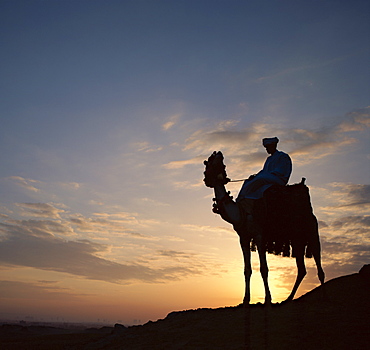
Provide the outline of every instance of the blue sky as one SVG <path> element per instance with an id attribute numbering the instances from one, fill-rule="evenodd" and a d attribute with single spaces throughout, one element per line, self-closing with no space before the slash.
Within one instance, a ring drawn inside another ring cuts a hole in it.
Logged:
<path id="1" fill-rule="evenodd" d="M 124 321 L 156 319 L 175 309 L 236 305 L 241 301 L 243 292 L 242 258 L 237 237 L 230 227 L 211 212 L 212 192 L 202 184 L 203 162 L 213 150 L 223 150 L 229 176 L 234 179 L 244 178 L 260 169 L 267 155 L 260 143 L 262 137 L 279 136 L 280 148 L 291 155 L 293 162 L 292 184 L 306 176 L 316 214 L 321 224 L 324 267 L 329 278 L 358 271 L 369 259 L 369 109 L 369 3 L 365 1 L 207 1 L 156 1 L 5 1 L 1 0 L 0 17 L 1 66 L 0 71 L 1 162 L 0 185 L 1 253 L 0 286 L 4 317 L 20 318 L 29 315 L 88 320 L 104 319 Z M 269 257 L 274 302 L 288 296 L 295 272 L 293 259 Z M 308 262 L 310 272 L 300 290 L 301 294 L 318 284 L 312 263 Z M 252 301 L 263 300 L 257 265 L 253 279 Z M 228 186 L 235 196 L 240 187 L 239 183 Z M 28 295 L 34 295 L 36 308 L 27 302 Z"/>

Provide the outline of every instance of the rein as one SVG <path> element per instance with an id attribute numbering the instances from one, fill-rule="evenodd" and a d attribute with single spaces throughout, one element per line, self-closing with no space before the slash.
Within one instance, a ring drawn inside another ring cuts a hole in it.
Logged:
<path id="1" fill-rule="evenodd" d="M 238 180 L 231 180 L 228 182 L 239 182 L 247 180 L 248 179 L 242 179 Z"/>

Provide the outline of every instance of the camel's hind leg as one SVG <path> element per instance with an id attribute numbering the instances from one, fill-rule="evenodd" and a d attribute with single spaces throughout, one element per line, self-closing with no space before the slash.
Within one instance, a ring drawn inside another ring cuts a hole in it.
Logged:
<path id="1" fill-rule="evenodd" d="M 299 287 L 307 272 L 306 271 L 304 260 L 304 246 L 303 246 L 298 249 L 296 249 L 296 257 L 297 275 L 295 283 L 291 292 L 289 296 L 284 302 L 292 301 Z"/>
<path id="2" fill-rule="evenodd" d="M 313 251 L 313 255 L 317 268 L 318 273 L 318 277 L 320 281 L 321 284 L 324 284 L 325 280 L 325 274 L 321 264 L 320 243 L 318 240 L 316 251 Z"/>
<path id="3" fill-rule="evenodd" d="M 321 264 L 321 247 L 320 243 L 318 227 L 318 223 L 316 218 L 313 214 L 313 218 L 312 223 L 313 223 L 312 232 L 313 233 L 310 239 L 309 245 L 310 245 L 313 256 L 317 267 L 318 277 L 322 285 L 325 281 L 325 274 Z"/>
<path id="4" fill-rule="evenodd" d="M 309 230 L 310 228 L 309 246 L 312 252 L 317 268 L 318 273 L 318 277 L 321 283 L 324 284 L 325 278 L 325 274 L 321 264 L 321 249 L 319 237 L 318 226 L 317 218 L 313 215 L 311 220 Z M 297 292 L 298 288 L 306 274 L 306 270 L 304 260 L 305 250 L 305 246 L 300 246 L 295 248 L 297 271 L 298 269 L 297 277 L 291 293 L 285 302 L 292 300 Z"/>

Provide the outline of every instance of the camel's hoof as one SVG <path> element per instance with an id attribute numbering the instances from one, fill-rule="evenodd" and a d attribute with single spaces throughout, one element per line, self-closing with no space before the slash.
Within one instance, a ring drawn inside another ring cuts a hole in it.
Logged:
<path id="1" fill-rule="evenodd" d="M 290 298 L 287 298 L 287 299 L 281 302 L 280 305 L 284 305 L 292 301 L 294 299 Z"/>
<path id="2" fill-rule="evenodd" d="M 321 284 L 324 284 L 325 282 L 325 274 L 323 270 L 322 270 L 318 272 L 318 277 L 319 279 Z"/>
<path id="3" fill-rule="evenodd" d="M 246 300 L 242 300 L 244 301 L 240 304 L 239 303 L 239 307 L 248 308 L 250 307 L 250 301 Z"/>
<path id="4" fill-rule="evenodd" d="M 249 303 L 240 303 L 240 304 L 235 307 L 240 309 L 243 308 L 249 308 L 250 304 L 249 306 Z"/>

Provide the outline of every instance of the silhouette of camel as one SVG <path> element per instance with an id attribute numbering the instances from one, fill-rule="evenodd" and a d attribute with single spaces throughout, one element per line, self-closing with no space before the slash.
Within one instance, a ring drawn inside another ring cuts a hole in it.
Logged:
<path id="1" fill-rule="evenodd" d="M 260 268 L 265 290 L 265 304 L 271 303 L 271 295 L 268 283 L 268 267 L 266 257 L 266 252 L 290 256 L 290 246 L 292 250 L 292 257 L 296 257 L 297 275 L 296 280 L 290 295 L 283 303 L 292 300 L 306 273 L 304 258 L 313 256 L 317 267 L 319 281 L 323 284 L 325 276 L 321 263 L 321 252 L 317 220 L 311 209 L 308 189 L 304 183 L 305 179 L 299 184 L 288 186 L 273 186 L 264 193 L 270 193 L 270 197 L 274 197 L 278 199 L 276 206 L 268 206 L 269 200 L 265 197 L 255 202 L 255 209 L 251 215 L 245 212 L 239 203 L 234 202 L 224 185 L 230 181 L 227 177 L 223 161 L 224 157 L 221 152 L 214 152 L 207 161 L 203 161 L 206 167 L 204 181 L 207 187 L 213 188 L 215 194 L 213 211 L 221 215 L 224 220 L 232 224 L 239 237 L 244 260 L 245 290 L 243 305 L 247 306 L 250 302 L 250 279 L 252 271 L 251 264 L 251 251 L 257 247 L 260 264 Z M 284 197 L 284 191 L 289 193 Z"/>

